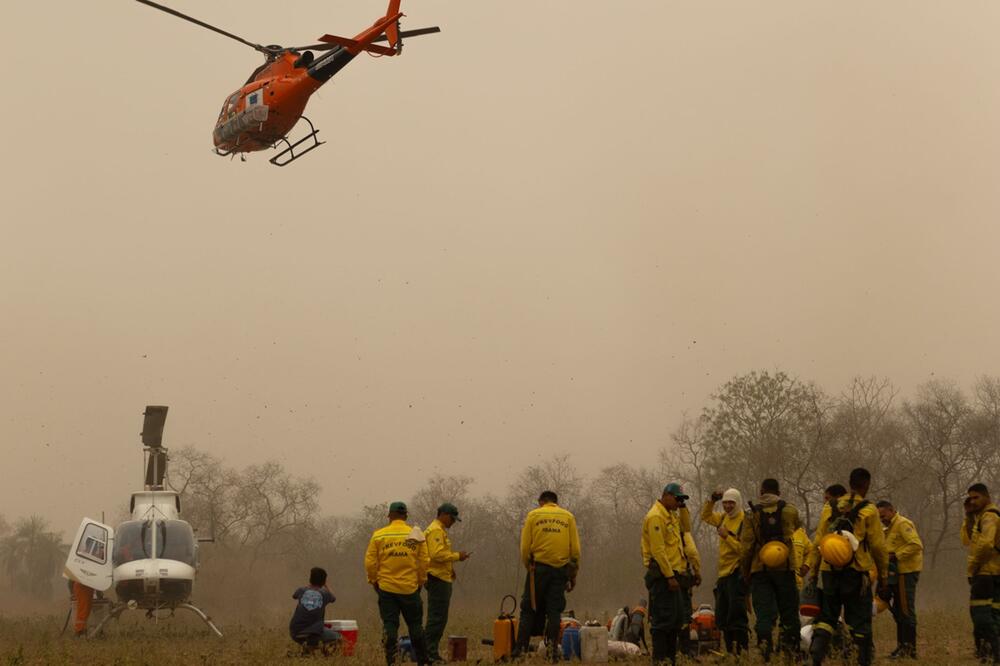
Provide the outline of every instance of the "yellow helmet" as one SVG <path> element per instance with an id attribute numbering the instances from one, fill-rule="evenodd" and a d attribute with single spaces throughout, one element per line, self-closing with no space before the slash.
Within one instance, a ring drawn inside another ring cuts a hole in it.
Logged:
<path id="1" fill-rule="evenodd" d="M 876 614 L 881 613 L 888 609 L 888 605 L 885 601 L 878 597 L 876 597 L 875 602 L 875 610 Z"/>
<path id="2" fill-rule="evenodd" d="M 783 566 L 787 563 L 789 552 L 787 545 L 779 541 L 771 541 L 763 545 L 760 551 L 760 559 L 765 566 L 771 568 L 775 568 Z"/>
<path id="3" fill-rule="evenodd" d="M 851 542 L 846 537 L 839 533 L 829 533 L 821 538 L 819 545 L 819 550 L 823 560 L 834 567 L 840 568 L 846 566 L 852 561 L 854 554 Z"/>

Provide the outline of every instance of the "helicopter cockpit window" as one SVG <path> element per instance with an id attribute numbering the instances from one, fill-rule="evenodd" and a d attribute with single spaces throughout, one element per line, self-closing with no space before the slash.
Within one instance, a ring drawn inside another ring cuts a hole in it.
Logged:
<path id="1" fill-rule="evenodd" d="M 142 559 L 159 558 L 178 561 L 196 567 L 196 542 L 192 528 L 187 522 L 178 520 L 159 520 L 154 523 L 143 521 L 129 521 L 122 524 L 118 530 L 114 553 L 114 562 L 116 566 L 129 562 Z M 153 551 L 154 530 L 156 534 L 156 552 Z"/>
<path id="2" fill-rule="evenodd" d="M 158 557 L 181 562 L 192 566 L 196 566 L 196 542 L 192 527 L 186 522 L 178 520 L 168 520 L 158 523 L 161 532 L 158 536 Z"/>
<path id="3" fill-rule="evenodd" d="M 96 563 L 103 564 L 107 562 L 107 544 L 109 535 L 108 530 L 98 525 L 92 523 L 87 525 L 85 529 L 76 551 L 77 555 Z"/>
<path id="4" fill-rule="evenodd" d="M 116 566 L 133 561 L 148 558 L 143 546 L 144 529 L 146 525 L 145 521 L 128 521 L 120 525 L 117 531 L 113 557 L 113 561 Z"/>
<path id="5" fill-rule="evenodd" d="M 220 121 L 236 113 L 237 105 L 240 98 L 240 92 L 236 92 L 228 98 L 224 104 L 220 113 Z"/>

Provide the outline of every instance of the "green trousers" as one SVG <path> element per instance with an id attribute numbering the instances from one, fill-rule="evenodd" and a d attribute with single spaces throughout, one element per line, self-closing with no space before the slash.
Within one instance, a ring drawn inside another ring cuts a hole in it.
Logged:
<path id="1" fill-rule="evenodd" d="M 447 624 L 453 584 L 429 574 L 426 585 L 427 597 L 427 618 L 424 630 L 425 640 L 427 647 L 428 658 L 432 661 L 443 661 L 439 651 L 439 646 Z"/>
<path id="2" fill-rule="evenodd" d="M 524 592 L 522 598 L 517 640 L 514 651 L 515 657 L 528 651 L 531 636 L 543 633 L 550 648 L 554 652 L 560 651 L 559 638 L 561 614 L 566 605 L 566 585 L 569 579 L 567 567 L 558 568 L 536 562 L 533 575 L 530 569 L 526 576 Z M 535 607 L 532 603 L 531 586 L 532 576 L 534 576 L 535 595 Z"/>
<path id="3" fill-rule="evenodd" d="M 780 617 L 780 644 L 783 651 L 790 652 L 797 652 L 800 641 L 799 598 L 797 585 L 794 572 L 790 570 L 767 570 L 752 573 L 750 587 L 753 609 L 756 617 L 755 627 L 758 643 L 765 645 L 765 655 L 769 656 L 773 640 L 772 636 L 775 625 Z"/>
<path id="4" fill-rule="evenodd" d="M 418 664 L 427 664 L 428 660 L 422 624 L 423 618 L 423 605 L 419 590 L 409 594 L 399 594 L 378 590 L 378 603 L 380 616 L 383 624 L 383 635 L 387 665 L 392 666 L 396 660 L 398 649 L 398 637 L 401 614 L 405 621 Z"/>
<path id="5" fill-rule="evenodd" d="M 838 571 L 821 571 L 823 583 L 821 613 L 815 624 L 815 629 L 811 650 L 813 654 L 814 664 L 819 664 L 826 655 L 832 636 L 839 624 L 841 609 L 857 653 L 857 661 L 862 666 L 871 664 L 873 657 L 872 624 L 872 610 L 873 596 L 869 574 L 851 567 Z"/>
<path id="6" fill-rule="evenodd" d="M 890 592 L 889 608 L 895 621 L 899 626 L 916 628 L 917 624 L 916 603 L 916 590 L 920 572 L 891 575 L 888 581 Z"/>
<path id="7" fill-rule="evenodd" d="M 1000 660 L 1000 576 L 984 575 L 980 575 L 970 578 L 970 614 L 973 625 L 973 633 L 978 657 Z"/>
<path id="8" fill-rule="evenodd" d="M 679 587 L 677 591 L 671 591 L 667 580 L 654 560 L 647 570 L 644 580 L 649 596 L 649 614 L 653 664 L 659 664 L 668 660 L 673 664 L 676 659 L 678 634 L 684 621 L 683 615 L 685 606 L 684 593 Z"/>
<path id="9" fill-rule="evenodd" d="M 749 629 L 747 605 L 747 586 L 738 568 L 732 573 L 718 579 L 715 591 L 716 603 L 716 616 L 719 628 L 723 633 L 728 651 L 734 652 L 747 646 Z"/>

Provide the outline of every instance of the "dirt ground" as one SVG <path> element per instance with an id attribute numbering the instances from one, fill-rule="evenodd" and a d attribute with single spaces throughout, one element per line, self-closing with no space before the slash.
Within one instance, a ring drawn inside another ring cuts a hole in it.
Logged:
<path id="1" fill-rule="evenodd" d="M 240 625 L 223 627 L 226 636 L 220 640 L 189 619 L 152 622 L 137 616 L 111 625 L 103 638 L 81 641 L 59 633 L 66 616 L 13 617 L 0 615 L 0 664 L 10 665 L 33 664 L 157 664 L 257 664 L 300 662 L 299 649 L 289 640 L 284 625 L 275 623 L 267 627 Z M 956 610 L 945 612 L 926 611 L 920 618 L 919 659 L 916 664 L 972 664 L 971 626 L 966 612 Z M 481 645 L 480 640 L 491 632 L 492 619 L 484 615 L 482 621 L 474 622 L 461 618 L 449 625 L 449 633 L 468 636 L 470 663 L 488 663 L 492 661 L 489 647 Z M 361 622 L 361 638 L 356 655 L 352 657 L 308 658 L 363 666 L 378 666 L 384 662 L 377 640 L 378 624 L 370 619 Z M 878 663 L 892 663 L 885 657 L 894 646 L 894 628 L 890 617 L 882 615 L 875 622 Z M 700 663 L 726 663 L 726 657 L 705 655 Z M 754 656 L 738 661 L 730 659 L 728 663 L 756 664 L 762 662 Z M 647 657 L 630 660 L 634 664 L 648 664 Z M 840 659 L 830 659 L 830 664 L 843 663 Z"/>

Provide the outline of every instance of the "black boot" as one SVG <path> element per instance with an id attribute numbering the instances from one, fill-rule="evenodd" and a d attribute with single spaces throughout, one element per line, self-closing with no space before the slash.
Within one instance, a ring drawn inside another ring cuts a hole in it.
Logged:
<path id="1" fill-rule="evenodd" d="M 665 632 L 665 643 L 666 657 L 672 666 L 676 663 L 676 659 L 678 643 L 678 635 L 676 631 Z"/>
<path id="2" fill-rule="evenodd" d="M 873 645 L 871 637 L 864 637 L 859 639 L 855 639 L 855 645 L 857 656 L 857 662 L 859 666 L 871 666 L 873 658 Z"/>
<path id="3" fill-rule="evenodd" d="M 655 631 L 651 631 L 651 642 L 652 652 L 651 659 L 654 666 L 661 664 L 668 658 L 668 639 L 667 632 L 660 630 Z"/>
<path id="4" fill-rule="evenodd" d="M 740 654 L 749 651 L 749 631 L 736 631 L 734 640 L 736 648 L 736 654 Z"/>
<path id="5" fill-rule="evenodd" d="M 812 658 L 813 666 L 820 666 L 825 658 L 831 639 L 831 635 L 827 631 L 819 629 L 814 629 L 810 649 L 810 654 Z"/>
<path id="6" fill-rule="evenodd" d="M 981 637 L 974 632 L 975 656 L 981 663 L 985 663 L 987 659 L 988 648 L 987 647 L 987 642 Z"/>
<path id="7" fill-rule="evenodd" d="M 896 625 L 896 634 L 897 646 L 889 655 L 889 659 L 897 659 L 904 656 L 905 636 L 905 627 L 901 621 L 897 618 Z"/>
<path id="8" fill-rule="evenodd" d="M 757 646 L 764 662 L 769 664 L 773 649 L 773 640 L 769 637 L 767 638 L 758 638 Z"/>

